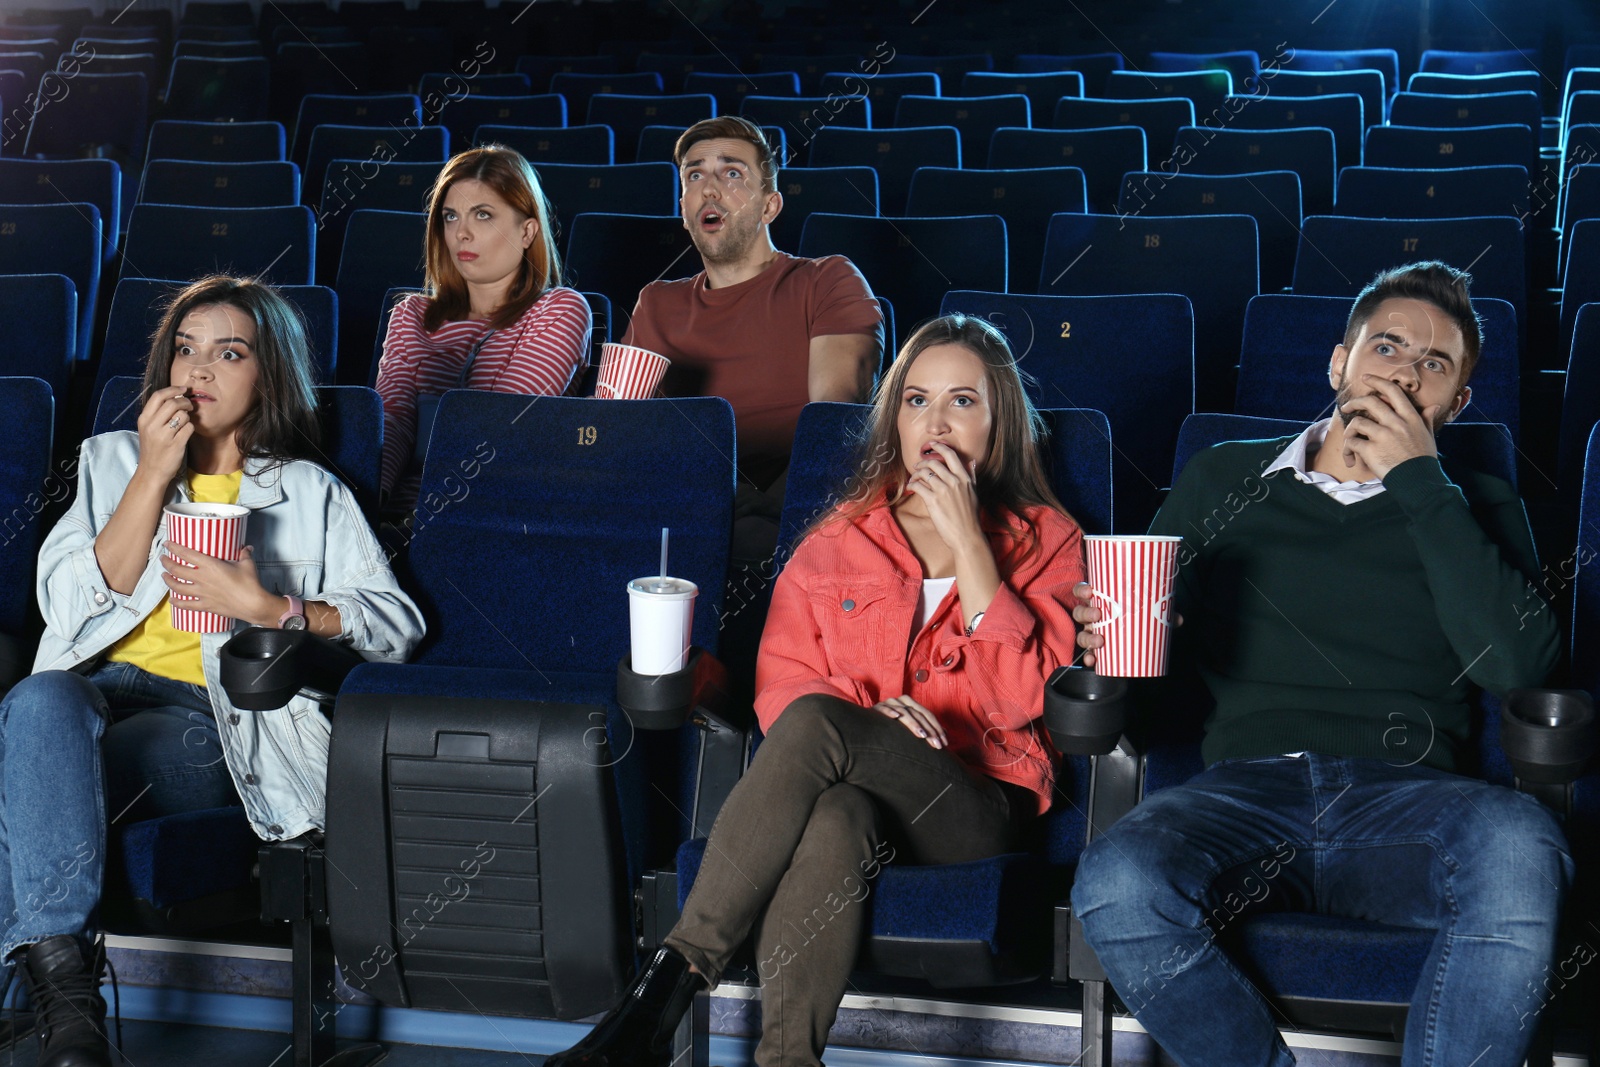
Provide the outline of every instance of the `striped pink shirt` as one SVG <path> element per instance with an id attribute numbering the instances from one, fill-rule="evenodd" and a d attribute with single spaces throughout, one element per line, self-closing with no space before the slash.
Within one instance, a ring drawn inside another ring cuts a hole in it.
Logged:
<path id="1" fill-rule="evenodd" d="M 472 350 L 489 330 L 485 320 L 448 321 L 432 334 L 422 328 L 427 296 L 410 295 L 395 307 L 388 327 L 376 384 L 383 401 L 385 434 L 382 461 L 381 489 L 392 494 L 391 504 L 407 507 L 414 493 L 394 493 L 412 458 L 417 430 L 417 396 L 441 394 L 455 388 L 535 395 L 561 395 L 587 363 L 592 318 L 587 301 L 573 289 L 558 287 L 547 292 L 514 323 L 495 332 L 479 349 L 464 383 L 460 379 Z"/>

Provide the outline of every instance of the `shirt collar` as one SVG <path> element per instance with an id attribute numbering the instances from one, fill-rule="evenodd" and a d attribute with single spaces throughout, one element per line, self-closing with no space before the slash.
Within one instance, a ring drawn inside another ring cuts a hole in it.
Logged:
<path id="1" fill-rule="evenodd" d="M 1331 422 L 1330 418 L 1311 424 L 1284 449 L 1273 463 L 1262 472 L 1263 476 L 1282 470 L 1290 470 L 1298 481 L 1315 487 L 1342 504 L 1356 503 L 1381 493 L 1385 488 L 1381 480 L 1361 481 L 1341 481 L 1327 474 L 1309 469 L 1307 460 L 1324 444 Z"/>

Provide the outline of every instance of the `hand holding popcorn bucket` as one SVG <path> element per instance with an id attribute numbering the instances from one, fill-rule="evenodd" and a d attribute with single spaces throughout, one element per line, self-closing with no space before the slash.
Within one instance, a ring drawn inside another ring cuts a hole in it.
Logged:
<path id="1" fill-rule="evenodd" d="M 645 349 L 617 343 L 604 343 L 595 392 L 596 399 L 646 399 L 653 396 L 671 362 L 666 357 Z"/>
<path id="2" fill-rule="evenodd" d="M 244 544 L 248 509 L 239 505 L 182 502 L 167 506 L 164 510 L 168 525 L 167 538 L 171 543 L 220 559 L 237 562 Z M 196 610 L 184 604 L 198 599 L 174 592 L 170 593 L 171 623 L 175 630 L 194 633 L 217 633 L 231 630 L 234 620 L 216 613 Z M 168 553 L 168 558 L 182 566 L 193 566 Z"/>
<path id="3" fill-rule="evenodd" d="M 1152 677 L 1166 674 L 1171 630 L 1170 610 L 1182 537 L 1138 536 L 1085 536 L 1089 583 L 1093 600 L 1103 619 L 1090 628 L 1104 638 L 1104 646 L 1095 652 L 1095 673 L 1111 677 Z"/>

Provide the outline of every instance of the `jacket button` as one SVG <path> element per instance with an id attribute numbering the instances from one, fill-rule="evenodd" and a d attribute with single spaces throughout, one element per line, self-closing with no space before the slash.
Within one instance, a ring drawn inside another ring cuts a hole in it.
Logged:
<path id="1" fill-rule="evenodd" d="M 955 657 L 952 653 L 950 656 L 949 654 L 944 662 L 944 666 L 951 666 L 955 661 Z"/>
<path id="2" fill-rule="evenodd" d="M 238 725 L 240 722 L 240 715 L 237 713 L 230 713 L 229 718 L 229 723 L 232 725 Z"/>
<path id="3" fill-rule="evenodd" d="M 928 672 L 924 669 L 920 669 L 915 672 L 914 677 L 915 681 L 919 682 L 926 682 L 928 678 Z"/>
<path id="4" fill-rule="evenodd" d="M 281 836 L 284 832 L 282 826 L 277 824 L 273 824 L 268 827 L 270 833 Z"/>
<path id="5" fill-rule="evenodd" d="M 256 777 L 252 774 L 247 774 L 245 777 L 245 782 L 249 785 L 255 785 L 257 781 Z"/>
<path id="6" fill-rule="evenodd" d="M 845 599 L 841 605 L 844 611 L 848 612 L 853 610 L 855 606 L 855 603 L 853 599 Z"/>
<path id="7" fill-rule="evenodd" d="M 96 604 L 106 604 L 108 597 L 102 592 L 97 592 L 94 596 L 94 600 Z"/>

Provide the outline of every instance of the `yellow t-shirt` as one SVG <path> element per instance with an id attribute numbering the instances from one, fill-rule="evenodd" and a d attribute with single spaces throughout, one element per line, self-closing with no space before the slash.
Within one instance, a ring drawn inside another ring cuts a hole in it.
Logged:
<path id="1" fill-rule="evenodd" d="M 201 635 L 176 630 L 171 626 L 170 594 L 127 635 L 115 644 L 107 654 L 107 660 L 129 662 L 152 674 L 202 686 L 206 684 L 202 666 Z M 191 501 L 197 503 L 233 504 L 237 502 L 243 470 L 224 475 L 188 474 L 186 481 Z"/>

